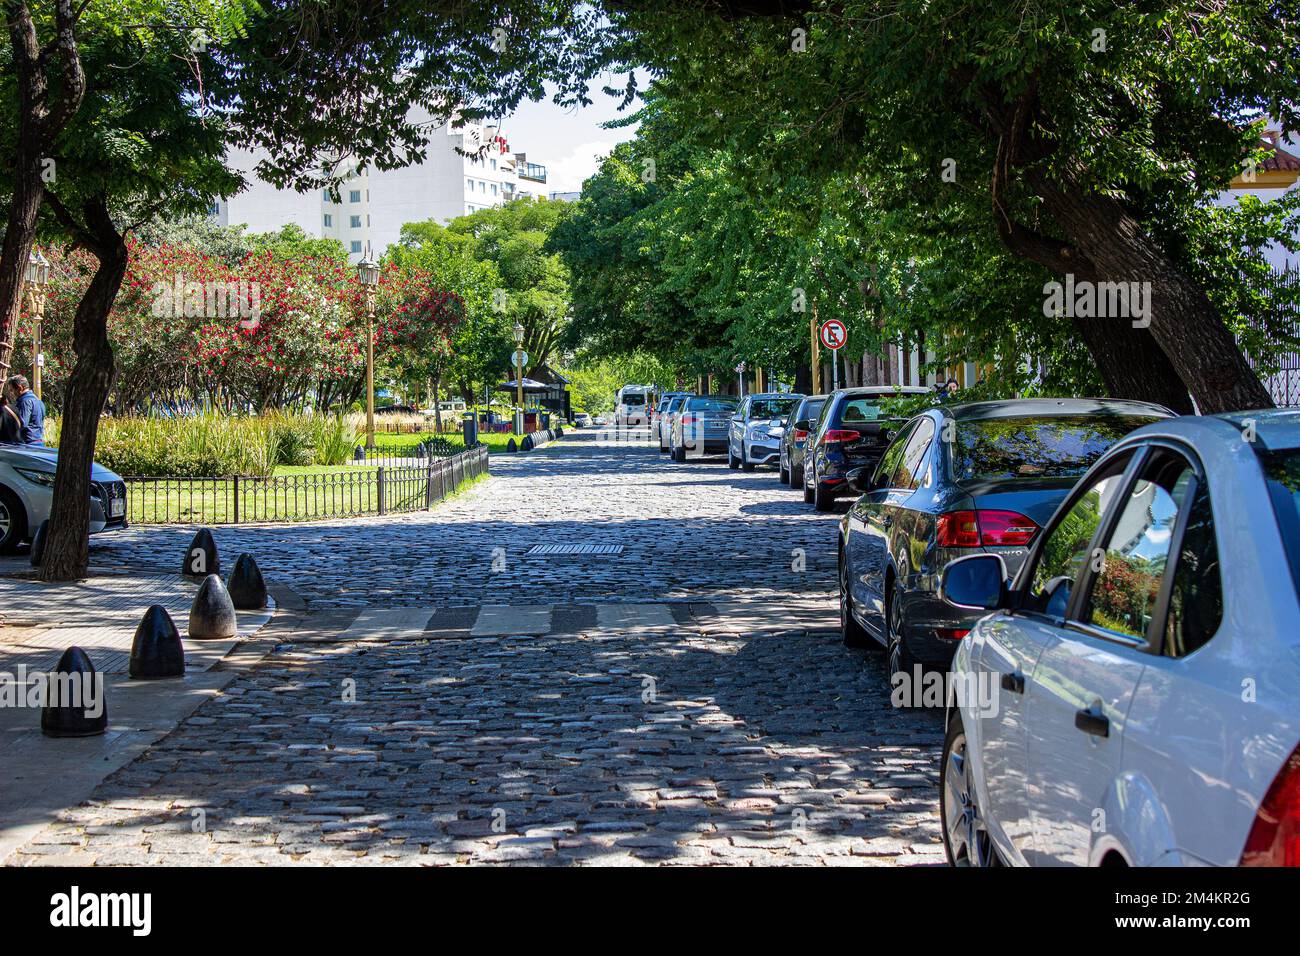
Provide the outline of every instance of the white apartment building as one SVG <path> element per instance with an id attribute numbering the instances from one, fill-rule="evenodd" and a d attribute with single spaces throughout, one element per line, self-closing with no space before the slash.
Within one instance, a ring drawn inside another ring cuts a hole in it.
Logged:
<path id="1" fill-rule="evenodd" d="M 392 170 L 361 169 L 339 187 L 337 202 L 326 189 L 303 193 L 276 187 L 257 178 L 253 171 L 261 155 L 245 150 L 231 150 L 227 158 L 232 167 L 242 173 L 250 183 L 243 191 L 214 205 L 213 216 L 222 225 L 244 225 L 250 233 L 277 231 L 292 222 L 314 237 L 339 239 L 354 262 L 359 260 L 369 242 L 376 257 L 398 241 L 402 225 L 431 219 L 442 222 L 520 197 L 545 195 L 546 167 L 528 161 L 525 153 L 513 153 L 495 126 L 468 124 L 458 129 L 417 112 L 412 120 L 429 128 L 425 161 Z M 476 154 L 487 145 L 481 157 Z"/>

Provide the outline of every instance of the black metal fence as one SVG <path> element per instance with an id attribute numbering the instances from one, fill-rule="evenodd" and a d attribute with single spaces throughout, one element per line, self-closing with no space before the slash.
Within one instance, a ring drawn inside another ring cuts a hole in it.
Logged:
<path id="1" fill-rule="evenodd" d="M 465 482 L 488 472 L 488 448 L 481 445 L 443 457 L 431 456 L 415 463 L 396 466 L 366 462 L 370 467 L 347 467 L 332 471 L 264 477 L 234 476 L 203 478 L 167 477 L 126 477 L 128 521 L 138 524 L 202 523 L 210 525 L 304 520 L 417 511 L 432 507 Z"/>
<path id="2" fill-rule="evenodd" d="M 1273 305 L 1274 314 L 1267 317 L 1251 317 L 1250 323 L 1256 331 L 1268 335 L 1274 346 L 1269 373 L 1261 376 L 1275 404 L 1280 407 L 1300 407 L 1300 349 L 1294 344 L 1300 342 L 1300 312 L 1291 303 L 1300 284 L 1300 271 L 1294 269 L 1286 271 L 1274 270 L 1265 282 L 1264 293 Z M 1255 360 L 1248 353 L 1247 358 L 1254 366 Z"/>

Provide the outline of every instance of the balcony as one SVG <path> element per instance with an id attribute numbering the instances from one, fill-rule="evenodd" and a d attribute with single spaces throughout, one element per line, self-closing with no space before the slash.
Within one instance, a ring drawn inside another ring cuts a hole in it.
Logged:
<path id="1" fill-rule="evenodd" d="M 529 162 L 525 162 L 517 165 L 517 174 L 519 178 L 539 183 L 546 183 L 547 179 L 547 174 L 546 167 L 542 165 Z"/>

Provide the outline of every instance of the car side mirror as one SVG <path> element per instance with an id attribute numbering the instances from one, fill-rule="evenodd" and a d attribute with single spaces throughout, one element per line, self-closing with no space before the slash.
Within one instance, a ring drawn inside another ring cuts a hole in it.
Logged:
<path id="1" fill-rule="evenodd" d="M 866 494 L 875 488 L 873 480 L 874 466 L 866 466 L 850 470 L 845 477 L 851 488 L 860 494 Z"/>
<path id="2" fill-rule="evenodd" d="M 962 609 L 995 610 L 1004 606 L 1007 600 L 1007 568 L 1001 556 L 994 554 L 977 554 L 955 559 L 943 569 L 940 586 L 940 597 L 949 604 Z"/>
<path id="3" fill-rule="evenodd" d="M 797 430 L 810 431 L 811 423 L 809 419 L 802 419 L 793 423 L 793 428 Z"/>

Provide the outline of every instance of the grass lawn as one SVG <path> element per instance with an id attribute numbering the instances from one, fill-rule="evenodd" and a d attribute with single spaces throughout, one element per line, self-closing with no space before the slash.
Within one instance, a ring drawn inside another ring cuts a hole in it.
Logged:
<path id="1" fill-rule="evenodd" d="M 416 434 L 384 435 L 376 433 L 376 446 L 384 453 L 413 447 L 425 440 L 425 436 Z M 488 446 L 489 454 L 504 452 L 510 439 L 515 437 L 517 445 L 523 438 L 512 433 L 495 433 L 479 432 L 479 442 Z M 464 448 L 463 437 L 460 433 L 445 433 L 442 437 L 458 450 Z"/>

